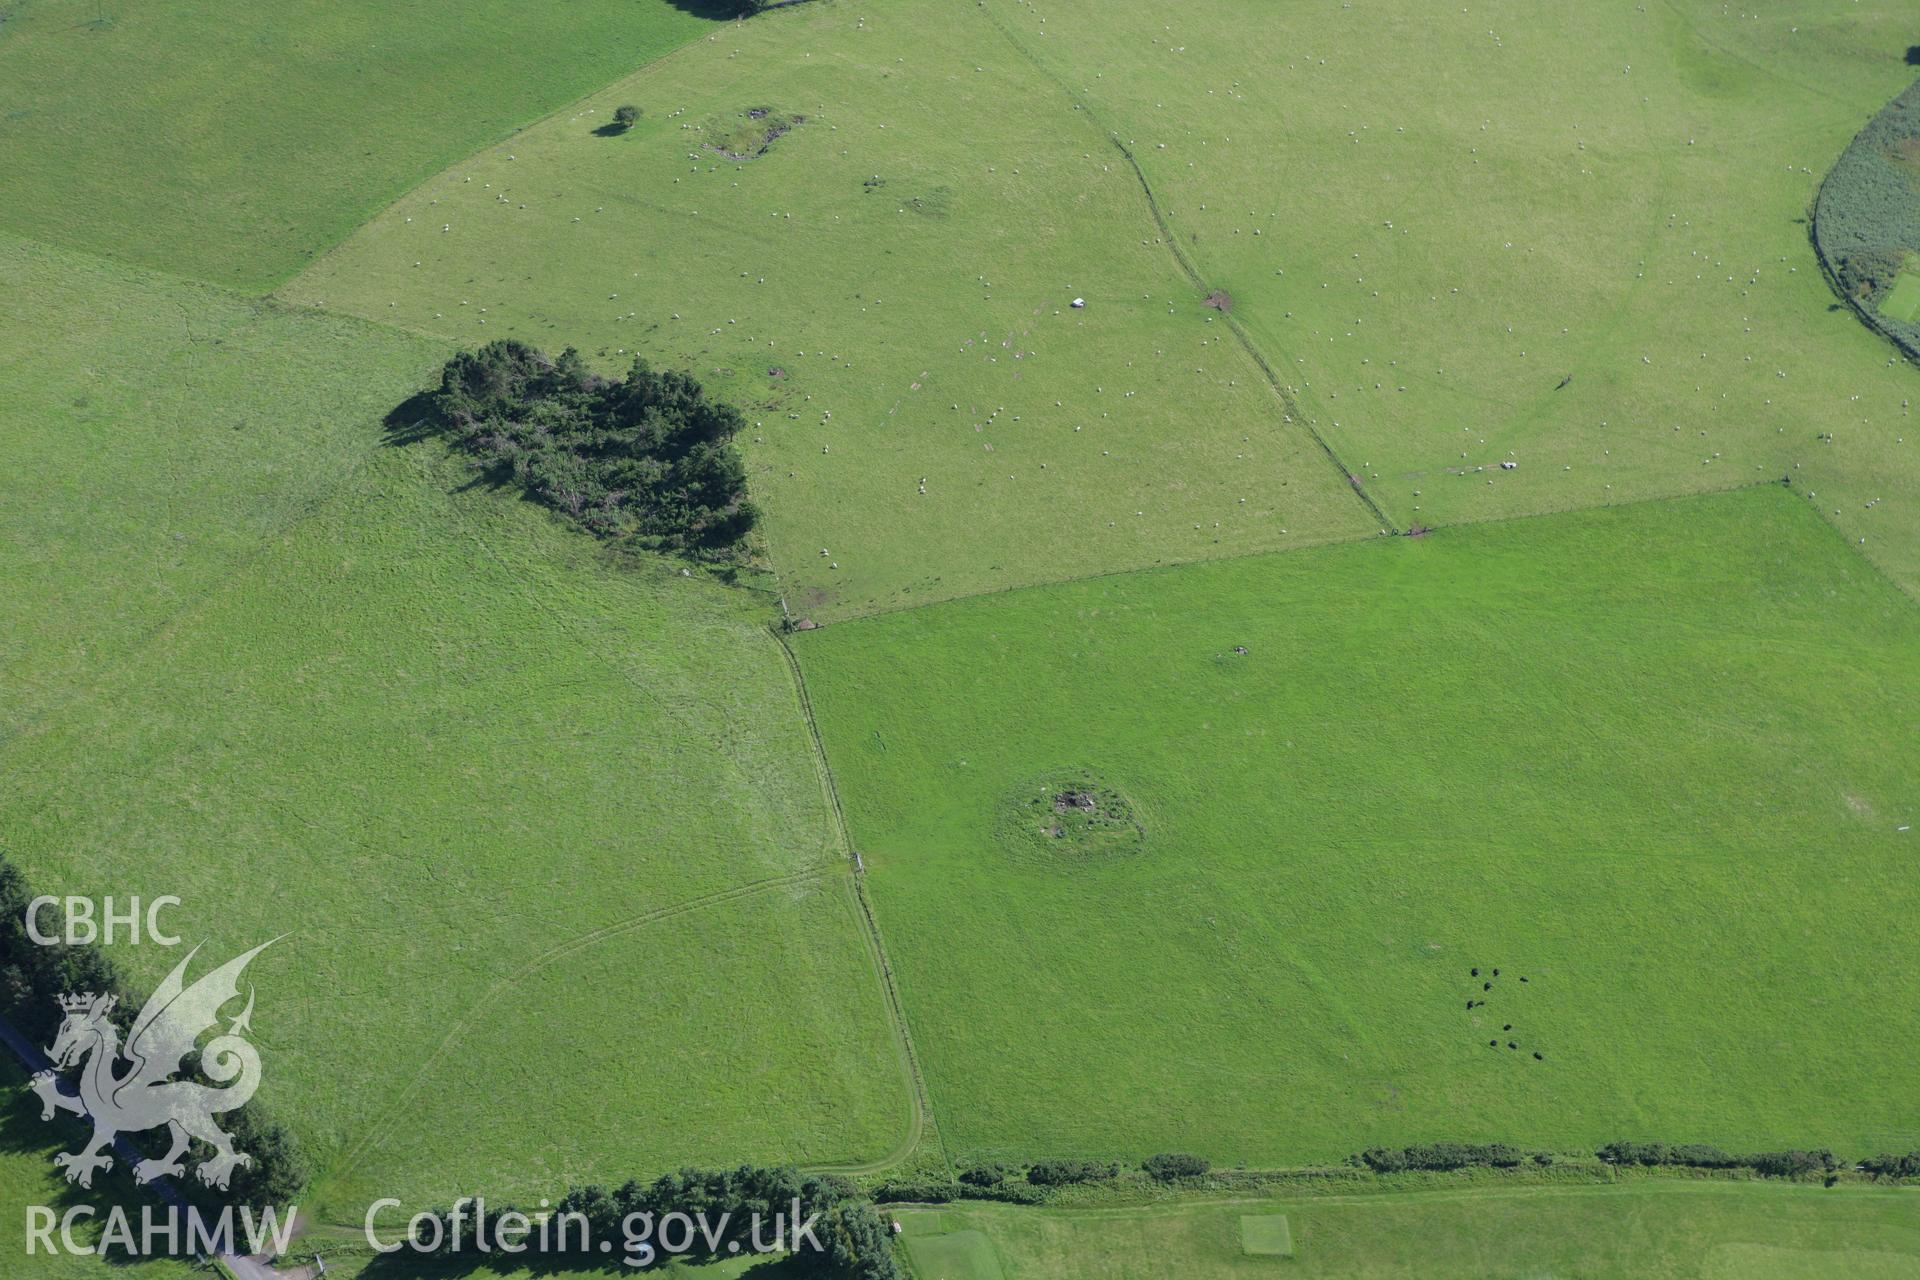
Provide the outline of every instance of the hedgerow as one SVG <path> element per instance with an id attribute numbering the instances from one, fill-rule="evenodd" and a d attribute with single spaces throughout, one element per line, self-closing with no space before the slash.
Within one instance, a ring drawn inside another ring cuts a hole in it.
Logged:
<path id="1" fill-rule="evenodd" d="M 1920 1178 L 1920 1149 L 1904 1154 L 1884 1154 L 1867 1158 L 1860 1163 L 1860 1170 L 1876 1178 L 1903 1179 Z"/>
<path id="2" fill-rule="evenodd" d="M 1351 1163 L 1362 1164 L 1378 1173 L 1392 1173 L 1412 1170 L 1447 1171 L 1475 1167 L 1512 1168 L 1531 1160 L 1544 1166 L 1552 1162 L 1551 1155 L 1544 1152 L 1528 1153 L 1505 1143 L 1473 1144 L 1438 1142 L 1399 1148 L 1370 1148 L 1349 1159 Z"/>
<path id="3" fill-rule="evenodd" d="M 1205 1175 L 1211 1167 L 1207 1159 L 1187 1153 L 1169 1152 L 1153 1155 L 1141 1164 L 1142 1170 L 1157 1180 L 1170 1182 L 1185 1178 L 1193 1178 Z"/>
<path id="4" fill-rule="evenodd" d="M 644 1184 L 631 1180 L 611 1190 L 596 1183 L 570 1188 L 553 1207 L 560 1224 L 549 1230 L 500 1235 L 505 1217 L 515 1214 L 525 1222 L 539 1216 L 508 1206 L 491 1210 L 493 1234 L 465 1206 L 426 1216 L 436 1223 L 415 1219 L 409 1230 L 416 1251 L 443 1256 L 482 1256 L 502 1252 L 503 1240 L 528 1254 L 605 1265 L 604 1243 L 626 1243 L 630 1229 L 643 1222 L 655 1227 L 670 1215 L 702 1213 L 704 1228 L 688 1234 L 688 1249 L 674 1256 L 694 1264 L 742 1255 L 771 1240 L 755 1236 L 779 1218 L 792 1231 L 796 1207 L 802 1221 L 818 1216 L 812 1231 L 821 1248 L 803 1247 L 791 1257 L 793 1267 L 845 1280 L 902 1280 L 892 1253 L 892 1230 L 883 1216 L 844 1179 L 830 1175 L 804 1175 L 791 1168 L 743 1165 L 730 1169 L 684 1169 Z M 585 1222 L 585 1231 L 564 1224 L 575 1217 Z"/>
<path id="5" fill-rule="evenodd" d="M 929 1178 L 898 1178 L 881 1181 L 873 1190 L 874 1200 L 886 1203 L 945 1203 L 961 1200 L 977 1200 L 1029 1205 L 1045 1203 L 1049 1189 L 1010 1179 L 990 1184 Z"/>
<path id="6" fill-rule="evenodd" d="M 1112 1179 L 1119 1173 L 1118 1166 L 1112 1163 L 1074 1159 L 1056 1159 L 1035 1162 L 1027 1169 L 1027 1180 L 1035 1186 L 1059 1186 L 1091 1181 Z"/>
<path id="7" fill-rule="evenodd" d="M 1745 1168 L 1768 1177 L 1793 1177 L 1810 1173 L 1832 1174 L 1840 1166 L 1836 1156 L 1828 1149 L 1799 1150 L 1795 1149 L 1734 1156 L 1712 1145 L 1615 1141 L 1595 1153 L 1602 1160 L 1612 1164 L 1723 1169 Z"/>

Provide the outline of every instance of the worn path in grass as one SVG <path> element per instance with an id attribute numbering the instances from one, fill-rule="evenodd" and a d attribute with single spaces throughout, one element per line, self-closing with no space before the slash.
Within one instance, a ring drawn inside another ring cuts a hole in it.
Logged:
<path id="1" fill-rule="evenodd" d="M 1905 1148 L 1920 1138 L 1915 1068 L 1883 1048 L 1920 1033 L 1908 995 L 1920 974 L 1859 939 L 1884 935 L 1920 905 L 1907 870 L 1919 775 L 1903 713 L 1919 693 L 1914 607 L 1784 489 L 1773 487 L 1032 589 L 847 623 L 793 638 L 887 936 L 945 1140 L 956 1159 L 1196 1151 L 1222 1164 L 1284 1165 L 1338 1158 L 1365 1146 L 1450 1138 L 1578 1149 L 1630 1134 L 1748 1149 L 1825 1143 L 1849 1152 Z M 1034 781 L 1087 772 L 1132 801 L 1145 844 L 1101 859 L 1019 827 Z"/>
<path id="2" fill-rule="evenodd" d="M 1910 78 L 1911 10 L 1901 3 L 1800 0 L 1755 14 L 1701 1 L 1590 4 L 1546 22 L 1526 3 L 1254 7 L 1214 0 L 1179 7 L 1100 0 L 987 0 L 985 11 L 1139 160 L 1180 249 L 1204 280 L 1232 294 L 1235 320 L 1272 359 L 1306 420 L 1356 472 L 1395 524 L 1433 526 L 1717 489 L 1788 474 L 1860 552 L 1912 591 L 1920 590 L 1920 433 L 1910 409 L 1920 376 L 1834 303 L 1821 277 L 1804 220 L 1817 185 L 1856 130 Z"/>
<path id="3" fill-rule="evenodd" d="M 292 932 L 255 963 L 267 1107 L 296 1131 L 322 1171 L 308 1207 L 355 1214 L 358 1196 L 538 1195 L 575 1180 L 619 1180 L 692 1160 L 874 1160 L 911 1131 L 911 1092 L 784 658 L 765 628 L 771 602 L 652 562 L 621 564 L 538 508 L 483 488 L 434 444 L 384 447 L 378 416 L 429 373 L 444 347 L 349 318 L 315 316 L 28 245 L 0 253 L 12 347 L 0 431 L 19 466 L 4 481 L 13 589 L 0 604 L 6 663 L 0 850 L 48 893 L 179 895 L 178 930 L 216 955 Z M 178 958 L 145 946 L 116 954 L 136 989 Z"/>
<path id="4" fill-rule="evenodd" d="M 1168 251 L 1134 174 L 1094 122 L 974 7 L 910 0 L 898 6 L 803 6 L 757 19 L 633 77 L 421 186 L 288 286 L 284 296 L 475 344 L 500 336 L 582 348 L 597 365 L 616 368 L 636 354 L 693 370 L 718 395 L 748 407 L 752 429 L 743 440 L 775 567 L 793 614 L 823 621 L 1027 583 L 1379 534 L 1381 523 L 1289 411 L 1256 362 Z M 749 160 L 729 156 L 764 121 L 792 123 Z M 640 124 L 618 137 L 598 132 L 622 101 L 643 107 Z"/>

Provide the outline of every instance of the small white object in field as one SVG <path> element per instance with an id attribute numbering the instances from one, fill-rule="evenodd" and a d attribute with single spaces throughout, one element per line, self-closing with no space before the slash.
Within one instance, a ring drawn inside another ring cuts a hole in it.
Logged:
<path id="1" fill-rule="evenodd" d="M 1083 309 L 1086 304 L 1084 299 L 1076 297 L 1070 304 L 1074 309 Z"/>
<path id="2" fill-rule="evenodd" d="M 1518 463 L 1511 461 L 1502 461 L 1500 465 L 1502 469 L 1508 469 L 1506 470 L 1516 469 Z"/>

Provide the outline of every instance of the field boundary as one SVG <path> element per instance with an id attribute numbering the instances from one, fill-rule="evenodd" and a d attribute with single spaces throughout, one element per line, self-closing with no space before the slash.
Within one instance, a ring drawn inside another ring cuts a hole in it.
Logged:
<path id="1" fill-rule="evenodd" d="M 1833 261 L 1828 254 L 1823 236 L 1822 211 L 1826 207 L 1829 187 L 1847 157 L 1880 118 L 1905 96 L 1920 87 L 1920 81 L 1915 81 L 1867 118 L 1831 164 L 1809 199 L 1806 215 L 1807 237 L 1820 271 L 1832 294 L 1860 323 L 1870 334 L 1876 335 L 1892 347 L 1898 356 L 1911 365 L 1920 367 L 1920 346 L 1881 320 L 1876 310 L 1870 310 L 1845 286 Z M 1920 591 L 1905 584 L 1881 566 L 1861 545 L 1848 538 L 1848 545 L 1906 596 L 1920 604 Z M 1822 518 L 1840 532 L 1823 511 Z"/>
<path id="2" fill-rule="evenodd" d="M 1089 103 L 1060 76 L 1045 66 L 983 2 L 981 8 L 989 22 L 1035 70 L 1061 90 L 1081 112 L 1106 133 L 1108 142 L 1124 157 L 1140 188 L 1152 220 L 1180 270 L 1195 288 L 1204 292 L 1208 286 L 1197 265 L 1180 244 L 1158 198 L 1136 156 L 1115 131 L 1103 123 Z M 1302 429 L 1341 475 L 1342 481 L 1389 534 L 1402 532 L 1365 489 L 1358 473 L 1348 468 L 1329 442 L 1306 418 L 1291 394 L 1243 325 L 1223 310 L 1220 317 L 1264 377 L 1282 409 L 1285 421 Z"/>
<path id="3" fill-rule="evenodd" d="M 854 845 L 799 660 L 777 625 L 768 627 L 769 633 L 785 660 L 811 744 L 814 763 L 826 799 L 830 824 L 850 871 L 851 889 L 871 958 L 880 981 L 889 1019 L 908 1079 L 911 1120 L 908 1137 L 891 1153 L 870 1162 L 809 1166 L 820 1171 L 858 1175 L 884 1172 L 909 1160 L 931 1126 L 942 1165 L 951 1176 L 953 1165 L 933 1117 L 931 1098 L 899 990 L 898 981 L 865 884 L 865 866 Z"/>
<path id="4" fill-rule="evenodd" d="M 1275 1187 L 1264 1192 L 1223 1194 L 1210 1191 L 1131 1203 L 1097 1204 L 1022 1204 L 985 1200 L 954 1202 L 886 1202 L 895 1205 L 1010 1215 L 1031 1212 L 1095 1220 L 1171 1214 L 1211 1207 L 1391 1203 L 1443 1203 L 1564 1196 L 1608 1196 L 1646 1193 L 1826 1195 L 1914 1197 L 1914 1187 L 1900 1183 L 1843 1181 L 1830 1188 L 1817 1183 L 1764 1179 L 1702 1178 L 1652 1174 L 1593 1180 L 1500 1183 L 1478 1178 L 1457 1186 L 1385 1187 L 1377 1190 L 1320 1192 L 1306 1187 Z"/>
<path id="5" fill-rule="evenodd" d="M 924 602 L 894 606 L 819 624 L 815 629 L 839 627 L 913 611 L 932 609 L 1019 592 L 1057 588 L 1076 583 L 1171 572 L 1204 566 L 1222 565 L 1271 557 L 1292 556 L 1323 549 L 1380 541 L 1380 534 L 1361 534 L 1308 541 L 1294 546 L 1243 551 L 1223 555 L 1106 570 L 1100 572 L 1004 586 Z M 1721 488 L 1652 495 L 1613 502 L 1582 504 L 1462 520 L 1426 527 L 1420 536 L 1435 536 L 1454 529 L 1462 530 L 1509 523 L 1576 516 L 1584 513 L 1690 500 L 1782 485 L 1776 480 L 1747 481 Z M 1893 581 L 1875 564 L 1875 571 Z"/>
<path id="6" fill-rule="evenodd" d="M 1828 187 L 1839 165 L 1838 157 L 1817 186 L 1808 206 L 1807 218 L 1808 238 L 1823 276 L 1832 292 L 1869 331 L 1881 337 L 1891 345 L 1909 362 L 1920 366 L 1920 349 L 1895 332 L 1880 323 L 1876 313 L 1866 310 L 1853 295 L 1843 287 L 1836 270 L 1826 251 L 1821 237 L 1820 212 Z M 1842 153 L 1843 157 L 1860 138 L 1858 132 Z M 1862 127 L 1862 134 L 1872 123 L 1872 118 Z"/>

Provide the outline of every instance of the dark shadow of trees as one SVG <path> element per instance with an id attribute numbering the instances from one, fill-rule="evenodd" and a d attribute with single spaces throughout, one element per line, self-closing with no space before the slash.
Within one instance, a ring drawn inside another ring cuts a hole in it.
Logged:
<path id="1" fill-rule="evenodd" d="M 432 391 L 423 390 L 412 395 L 388 412 L 382 420 L 385 443 L 391 446 L 402 446 L 418 443 L 443 434 L 445 425 L 436 410 Z"/>
<path id="2" fill-rule="evenodd" d="M 359 1271 L 360 1280 L 486 1280 L 487 1276 L 518 1275 L 565 1277 L 629 1276 L 650 1274 L 662 1265 L 657 1261 L 644 1272 L 623 1265 L 617 1250 L 609 1260 L 578 1255 L 494 1254 L 477 1257 L 427 1258 L 404 1250 L 379 1256 Z M 819 1277 L 821 1273 L 790 1258 L 770 1258 L 736 1273 L 741 1280 L 799 1280 L 804 1276 Z M 677 1259 L 678 1274 L 720 1274 L 721 1263 Z"/>
<path id="3" fill-rule="evenodd" d="M 714 21 L 728 21 L 740 16 L 748 10 L 742 0 L 667 0 L 673 7 L 694 16 Z"/>

